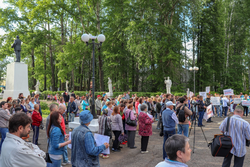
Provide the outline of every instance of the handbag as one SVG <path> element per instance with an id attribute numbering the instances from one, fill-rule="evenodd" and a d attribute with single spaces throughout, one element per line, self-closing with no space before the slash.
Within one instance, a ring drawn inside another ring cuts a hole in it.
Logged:
<path id="1" fill-rule="evenodd" d="M 126 124 L 132 126 L 137 126 L 136 120 L 131 120 L 130 115 L 131 111 L 130 110 L 129 116 L 126 121 Z"/>
<path id="2" fill-rule="evenodd" d="M 112 136 L 111 128 L 108 127 L 107 122 L 107 118 L 106 116 L 105 123 L 105 128 L 104 135 L 111 137 L 110 138 L 111 140 Z"/>
<path id="3" fill-rule="evenodd" d="M 211 145 L 211 150 L 212 156 L 217 157 L 227 157 L 229 154 L 231 150 L 234 146 L 232 142 L 232 140 L 231 136 L 227 135 L 225 134 L 227 133 L 225 133 L 221 135 L 217 135 L 213 140 L 212 143 L 209 144 L 210 147 Z M 230 122 L 230 117 L 228 117 L 227 122 L 226 132 L 228 132 L 228 130 Z"/>

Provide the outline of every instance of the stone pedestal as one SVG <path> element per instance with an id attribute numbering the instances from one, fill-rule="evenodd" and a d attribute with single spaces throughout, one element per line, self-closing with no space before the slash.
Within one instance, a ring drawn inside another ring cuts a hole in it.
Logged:
<path id="1" fill-rule="evenodd" d="M 106 94 L 108 97 L 109 98 L 113 98 L 113 93 L 111 93 L 107 92 Z"/>
<path id="2" fill-rule="evenodd" d="M 88 127 L 89 127 L 90 130 L 95 133 L 96 132 L 98 132 L 99 128 L 98 119 L 93 119 Z M 79 118 L 80 117 L 75 117 L 74 120 L 74 122 L 69 122 L 69 128 L 73 128 L 73 129 L 79 126 L 80 125 Z"/>
<path id="3" fill-rule="evenodd" d="M 14 62 L 7 65 L 6 85 L 6 90 L 5 88 L 3 98 L 6 99 L 9 97 L 12 97 L 13 99 L 17 99 L 19 94 L 19 93 L 23 93 L 24 97 L 26 97 L 30 94 L 28 86 L 28 68 L 27 64 L 22 63 L 18 62 Z"/>

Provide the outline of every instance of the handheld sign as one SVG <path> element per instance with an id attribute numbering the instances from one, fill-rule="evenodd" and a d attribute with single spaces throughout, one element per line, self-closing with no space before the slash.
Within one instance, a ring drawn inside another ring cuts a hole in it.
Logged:
<path id="1" fill-rule="evenodd" d="M 210 95 L 210 86 L 208 87 L 206 87 L 206 93 L 209 93 Z"/>
<path id="2" fill-rule="evenodd" d="M 250 106 L 250 101 L 244 100 L 242 102 L 242 106 Z"/>
<path id="3" fill-rule="evenodd" d="M 206 98 L 206 94 L 208 93 L 205 92 L 199 92 L 199 95 L 203 97 L 204 100 Z"/>
<path id="4" fill-rule="evenodd" d="M 234 94 L 234 93 L 233 89 L 226 89 L 224 90 L 223 91 L 225 96 L 235 95 Z"/>
<path id="5" fill-rule="evenodd" d="M 240 104 L 242 100 L 241 98 L 234 98 L 234 104 Z"/>
<path id="6" fill-rule="evenodd" d="M 211 105 L 220 105 L 220 97 L 211 97 L 211 101 L 209 101 L 213 104 Z"/>

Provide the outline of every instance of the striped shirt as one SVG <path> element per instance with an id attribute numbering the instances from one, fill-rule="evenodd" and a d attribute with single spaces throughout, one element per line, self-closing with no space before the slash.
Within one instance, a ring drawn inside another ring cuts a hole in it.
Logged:
<path id="1" fill-rule="evenodd" d="M 238 157 L 243 157 L 246 153 L 246 139 L 249 140 L 250 140 L 250 127 L 248 122 L 243 119 L 238 115 L 235 115 L 230 118 L 229 131 L 228 129 L 229 133 L 226 134 L 231 136 L 232 140 L 234 146 L 231 151 L 232 154 Z M 226 131 L 227 121 L 228 118 L 227 118 L 221 123 L 220 127 L 219 127 L 222 132 L 224 132 Z"/>

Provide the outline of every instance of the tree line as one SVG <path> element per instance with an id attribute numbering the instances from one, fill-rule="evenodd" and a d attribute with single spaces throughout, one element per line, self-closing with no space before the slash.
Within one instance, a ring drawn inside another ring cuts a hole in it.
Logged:
<path id="1" fill-rule="evenodd" d="M 0 27 L 7 33 L 0 37 L 0 59 L 5 61 L 7 56 L 14 56 L 14 52 L 10 46 L 17 34 L 23 42 L 21 56 L 22 61 L 28 64 L 29 80 L 29 87 L 33 90 L 38 78 L 41 90 L 65 90 L 65 83 L 68 79 L 70 90 L 83 91 L 91 89 L 92 71 L 92 48 L 85 45 L 81 40 L 81 34 L 86 33 L 94 35 L 103 34 L 107 37 L 101 48 L 96 48 L 95 73 L 96 90 L 103 91 L 108 90 L 108 76 L 112 81 L 116 91 L 127 91 L 156 92 L 165 90 L 164 78 L 169 76 L 172 81 L 172 91 L 183 92 L 189 87 L 192 92 L 193 84 L 193 74 L 188 71 L 189 67 L 196 66 L 200 69 L 196 74 L 196 91 L 205 90 L 205 86 L 211 86 L 212 91 L 220 92 L 226 88 L 231 88 L 237 91 L 250 91 L 249 25 L 250 5 L 249 0 L 114 0 L 36 0 L 32 1 L 6 0 L 8 7 L 0 9 Z M 192 55 L 187 54 L 192 47 Z M 4 71 L 0 70 L 1 75 L 4 75 Z M 190 78 L 186 82 L 185 78 Z"/>

